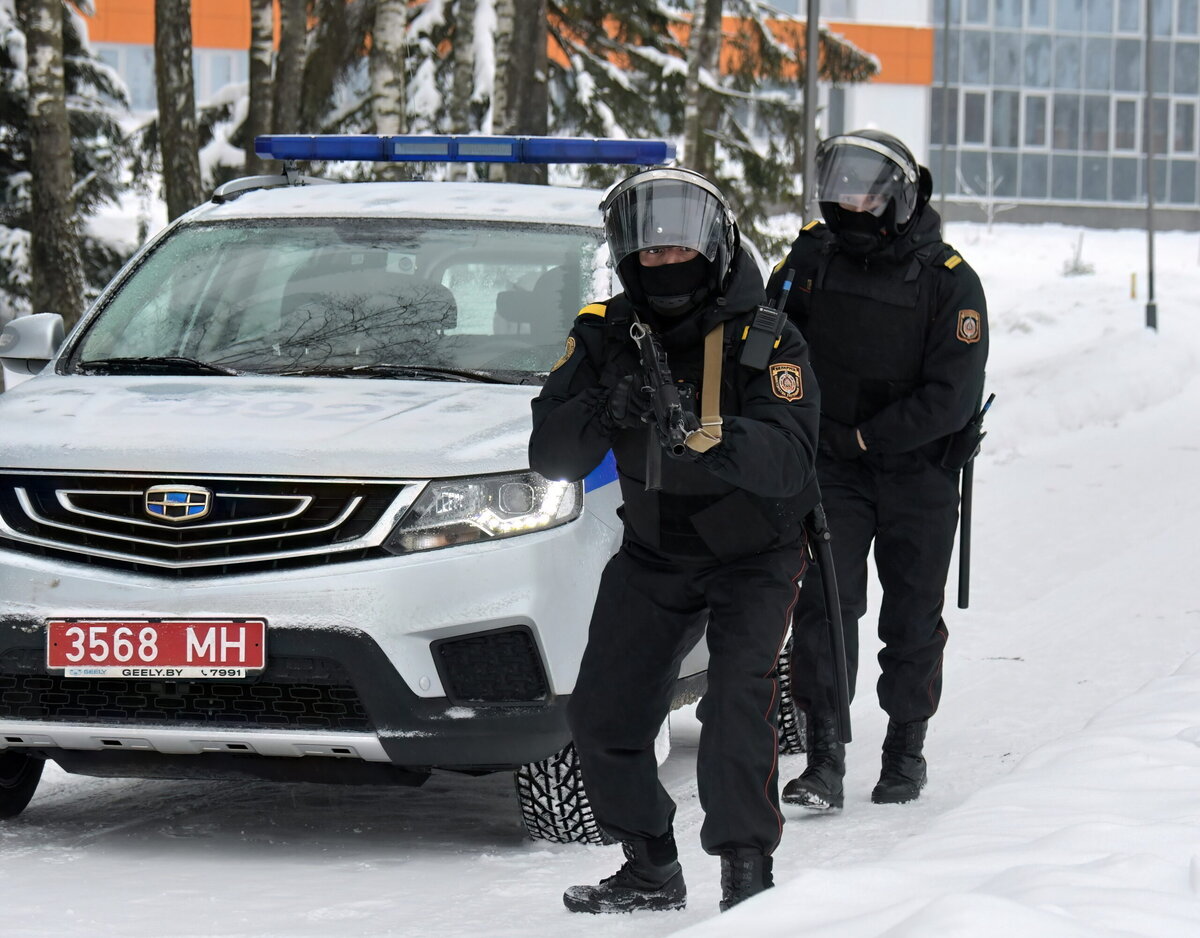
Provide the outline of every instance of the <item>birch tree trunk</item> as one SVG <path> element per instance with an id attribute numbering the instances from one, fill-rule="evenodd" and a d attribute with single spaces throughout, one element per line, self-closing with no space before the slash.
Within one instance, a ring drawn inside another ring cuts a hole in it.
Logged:
<path id="1" fill-rule="evenodd" d="M 274 21 L 273 0 L 250 0 L 251 18 L 248 62 L 249 104 L 245 127 L 246 141 L 245 172 L 250 175 L 265 173 L 268 162 L 257 157 L 254 152 L 254 137 L 270 133 L 272 100 L 271 69 L 274 46 Z"/>
<path id="2" fill-rule="evenodd" d="M 541 136 L 547 134 L 549 115 L 547 42 L 547 0 L 497 0 L 496 89 L 493 100 L 493 129 L 498 133 Z M 547 167 L 518 164 L 496 164 L 503 167 L 499 175 L 510 181 L 545 184 L 548 178 Z"/>
<path id="3" fill-rule="evenodd" d="M 19 22 L 26 38 L 30 164 L 34 168 L 31 181 L 32 216 L 30 237 L 31 303 L 33 312 L 54 311 L 62 314 L 68 329 L 78 321 L 83 309 L 84 297 L 80 242 L 73 191 L 75 182 L 71 158 L 71 137 L 66 107 L 62 49 L 63 15 L 61 0 L 18 0 L 16 5 Z"/>
<path id="4" fill-rule="evenodd" d="M 716 118 L 716 110 L 706 101 L 709 97 L 702 84 L 702 73 L 706 72 L 714 81 L 719 73 L 719 60 L 722 37 L 722 0 L 697 0 L 688 45 L 688 60 L 684 117 L 683 165 L 707 175 L 711 174 L 714 167 L 714 141 L 707 134 Z"/>
<path id="5" fill-rule="evenodd" d="M 448 103 L 449 131 L 454 134 L 467 134 L 471 131 L 470 106 L 475 90 L 475 18 L 477 11 L 477 0 L 458 0 L 456 7 L 456 17 L 453 44 L 453 69 L 450 99 Z M 451 164 L 449 175 L 453 179 L 466 179 L 469 175 L 467 164 Z"/>
<path id="6" fill-rule="evenodd" d="M 306 50 L 307 22 L 306 0 L 279 0 L 280 18 L 280 39 L 274 79 L 274 94 L 272 112 L 272 126 L 275 133 L 294 134 L 303 133 L 300 117 Z"/>
<path id="7" fill-rule="evenodd" d="M 382 135 L 404 134 L 407 126 L 406 115 L 407 104 L 406 85 L 407 30 L 408 14 L 407 0 L 377 0 L 368 65 L 371 89 L 371 107 L 375 133 Z M 402 165 L 395 163 L 386 163 L 376 168 L 376 175 L 385 179 L 401 179 L 406 175 Z"/>
<path id="8" fill-rule="evenodd" d="M 155 0 L 155 72 L 159 121 L 159 139 L 168 217 L 170 221 L 198 204 L 202 199 L 198 146 L 198 130 L 195 104 L 192 61 L 191 0 Z"/>

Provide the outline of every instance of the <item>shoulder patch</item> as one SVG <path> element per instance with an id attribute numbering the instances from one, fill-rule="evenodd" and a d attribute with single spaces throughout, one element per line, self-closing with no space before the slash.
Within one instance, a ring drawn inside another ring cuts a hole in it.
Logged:
<path id="1" fill-rule="evenodd" d="M 772 273 L 775 273 L 782 269 L 788 258 L 785 255 L 772 269 Z"/>
<path id="2" fill-rule="evenodd" d="M 591 315 L 597 316 L 601 318 L 605 317 L 607 308 L 606 304 L 598 303 L 593 303 L 585 306 L 579 311 L 578 316 Z"/>
<path id="3" fill-rule="evenodd" d="M 979 312 L 971 309 L 963 309 L 958 311 L 957 330 L 956 335 L 959 340 L 967 344 L 973 344 L 979 342 L 981 338 L 981 317 Z"/>
<path id="4" fill-rule="evenodd" d="M 566 363 L 571 358 L 575 351 L 576 347 L 576 340 L 573 335 L 567 337 L 565 351 L 560 358 L 553 365 L 550 370 L 551 372 L 555 371 Z"/>
<path id="5" fill-rule="evenodd" d="M 802 227 L 800 231 L 807 231 L 815 227 L 820 224 L 820 220 L 814 219 Z"/>
<path id="6" fill-rule="evenodd" d="M 772 392 L 778 397 L 786 401 L 792 401 L 802 399 L 804 395 L 802 371 L 800 366 L 792 363 L 776 363 L 769 366 L 769 372 Z"/>
<path id="7" fill-rule="evenodd" d="M 949 269 L 953 269 L 959 265 L 964 260 L 959 254 L 953 254 L 946 260 L 944 262 L 943 266 Z"/>

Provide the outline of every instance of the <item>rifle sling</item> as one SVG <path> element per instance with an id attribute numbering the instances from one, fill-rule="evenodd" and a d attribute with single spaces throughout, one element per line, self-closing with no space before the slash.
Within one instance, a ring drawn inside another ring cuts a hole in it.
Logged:
<path id="1" fill-rule="evenodd" d="M 720 401 L 722 370 L 724 351 L 724 324 L 720 323 L 705 336 L 703 373 L 701 395 L 701 428 L 687 436 L 686 445 L 693 452 L 703 453 L 720 443 L 722 438 L 722 419 L 720 413 Z"/>

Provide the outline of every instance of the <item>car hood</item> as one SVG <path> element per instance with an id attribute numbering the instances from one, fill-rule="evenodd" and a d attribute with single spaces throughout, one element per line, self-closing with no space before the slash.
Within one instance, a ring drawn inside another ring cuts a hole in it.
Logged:
<path id="1" fill-rule="evenodd" d="M 529 402 L 539 389 L 528 386 L 362 378 L 74 376 L 44 374 L 0 395 L 0 428 L 4 441 L 0 467 L 9 469 L 370 478 L 423 478 L 499 472 L 525 468 L 531 423 Z"/>

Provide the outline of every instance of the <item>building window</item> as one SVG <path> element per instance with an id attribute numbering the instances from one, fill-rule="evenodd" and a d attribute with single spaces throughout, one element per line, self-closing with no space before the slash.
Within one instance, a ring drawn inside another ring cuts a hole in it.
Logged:
<path id="1" fill-rule="evenodd" d="M 1117 201 L 1128 202 L 1134 201 L 1140 196 L 1140 160 L 1136 158 L 1130 158 L 1122 159 L 1118 158 L 1112 160 L 1112 198 Z"/>
<path id="2" fill-rule="evenodd" d="M 1172 14 L 1173 0 L 1151 0 L 1153 19 L 1152 25 L 1154 36 L 1170 36 L 1172 32 Z"/>
<path id="3" fill-rule="evenodd" d="M 988 0 L 968 0 L 966 21 L 970 24 L 975 24 L 988 25 L 988 9 L 989 5 Z"/>
<path id="4" fill-rule="evenodd" d="M 993 44 L 994 50 L 994 84 L 1012 86 L 1019 84 L 1021 69 L 1021 36 L 1019 32 L 999 31 L 994 34 Z"/>
<path id="5" fill-rule="evenodd" d="M 1084 86 L 1087 90 L 1100 91 L 1110 91 L 1112 79 L 1112 40 L 1107 38 L 1087 38 L 1084 44 Z"/>
<path id="6" fill-rule="evenodd" d="M 1092 33 L 1111 34 L 1113 30 L 1113 0 L 1089 0 L 1086 12 L 1086 31 Z"/>
<path id="7" fill-rule="evenodd" d="M 1030 27 L 1038 27 L 1047 28 L 1050 24 L 1050 0 L 1027 0 L 1026 15 L 1026 25 Z"/>
<path id="8" fill-rule="evenodd" d="M 1182 35 L 1197 35 L 1200 24 L 1198 20 L 1198 8 L 1200 4 L 1197 0 L 1179 0 L 1177 15 L 1177 34 Z"/>
<path id="9" fill-rule="evenodd" d="M 995 7 L 995 25 L 1020 28 L 1021 24 L 1021 0 L 996 0 Z"/>
<path id="10" fill-rule="evenodd" d="M 1179 94 L 1195 95 L 1200 92 L 1200 45 L 1192 42 L 1180 42 L 1175 44 L 1174 77 L 1174 91 Z"/>
<path id="11" fill-rule="evenodd" d="M 1021 159 L 1021 173 L 1020 194 L 1022 198 L 1045 199 L 1047 195 L 1048 181 L 1048 157 L 1040 154 L 1022 154 Z"/>
<path id="12" fill-rule="evenodd" d="M 1046 124 L 1047 110 L 1047 101 L 1044 95 L 1030 95 L 1025 98 L 1024 131 L 1023 139 L 1026 146 L 1033 147 L 1044 147 L 1047 142 L 1047 128 Z"/>
<path id="13" fill-rule="evenodd" d="M 1057 36 L 1054 40 L 1055 59 L 1054 74 L 1054 83 L 1056 88 L 1078 89 L 1081 85 L 1081 42 L 1078 38 Z"/>
<path id="14" fill-rule="evenodd" d="M 1143 0 L 1119 0 L 1118 13 L 1118 32 L 1136 33 L 1141 31 L 1141 18 L 1140 13 Z"/>
<path id="15" fill-rule="evenodd" d="M 1173 149 L 1174 153 L 1193 153 L 1196 149 L 1195 135 L 1196 131 L 1196 104 L 1192 102 L 1176 101 L 1174 107 Z"/>
<path id="16" fill-rule="evenodd" d="M 931 142 L 935 144 L 956 144 L 958 140 L 958 88 L 944 89 L 940 87 L 933 87 L 931 98 Z M 948 127 L 943 128 L 943 119 L 948 123 Z"/>
<path id="17" fill-rule="evenodd" d="M 1051 198 L 1059 200 L 1076 201 L 1078 197 L 1078 178 L 1079 162 L 1078 157 L 1054 154 L 1052 158 L 1051 169 Z"/>
<path id="18" fill-rule="evenodd" d="M 1114 101 L 1113 144 L 1115 150 L 1132 151 L 1138 149 L 1139 111 L 1139 103 L 1134 100 L 1118 100 Z"/>
<path id="19" fill-rule="evenodd" d="M 1152 101 L 1151 116 L 1151 144 L 1154 154 L 1162 154 L 1167 152 L 1168 136 L 1169 104 L 1168 100 L 1156 99 Z"/>
<path id="20" fill-rule="evenodd" d="M 1184 161 L 1173 160 L 1170 167 L 1170 201 L 1179 204 L 1194 204 L 1196 200 L 1196 162 L 1191 160 Z"/>
<path id="21" fill-rule="evenodd" d="M 1109 98 L 1100 96 L 1086 96 L 1084 100 L 1082 149 L 1103 152 L 1109 150 Z"/>
<path id="22" fill-rule="evenodd" d="M 1119 39 L 1116 43 L 1114 59 L 1114 74 L 1113 89 L 1119 91 L 1140 91 L 1142 86 L 1142 41 L 1131 39 Z"/>
<path id="23" fill-rule="evenodd" d="M 1024 54 L 1024 82 L 1026 86 L 1045 88 L 1050 87 L 1051 65 L 1051 43 L 1049 35 L 1031 35 L 1025 37 Z"/>
<path id="24" fill-rule="evenodd" d="M 963 82 L 970 84 L 990 84 L 990 33 L 986 31 L 969 31 L 964 34 L 963 65 Z"/>
<path id="25" fill-rule="evenodd" d="M 1083 200 L 1102 202 L 1108 199 L 1108 159 L 1101 157 L 1086 157 L 1082 159 L 1081 171 L 1081 196 Z"/>
<path id="26" fill-rule="evenodd" d="M 1019 135 L 1019 91 L 993 91 L 992 96 L 992 147 L 1013 148 L 1018 147 Z"/>
<path id="27" fill-rule="evenodd" d="M 1083 0 L 1056 0 L 1055 8 L 1056 8 L 1055 26 L 1057 30 L 1064 31 L 1072 30 L 1077 31 L 1082 30 L 1083 22 Z"/>
<path id="28" fill-rule="evenodd" d="M 987 96 L 983 93 L 966 93 L 962 96 L 964 100 L 963 115 L 963 130 L 962 139 L 964 143 L 986 144 L 986 108 Z"/>
<path id="29" fill-rule="evenodd" d="M 948 55 L 947 67 L 951 83 L 957 83 L 959 79 L 960 44 L 961 34 L 960 30 L 951 30 L 948 49 L 943 50 L 943 45 L 945 34 L 945 30 L 937 30 L 935 37 L 934 79 L 936 83 L 943 83 L 947 80 L 943 75 L 943 58 L 944 50 Z"/>
<path id="30" fill-rule="evenodd" d="M 1052 147 L 1057 150 L 1074 150 L 1078 148 L 1079 126 L 1079 97 L 1075 95 L 1063 95 L 1055 94 L 1053 101 L 1053 128 Z"/>
<path id="31" fill-rule="evenodd" d="M 1002 153 L 989 154 L 988 159 L 991 172 L 991 195 L 1003 198 L 1014 198 L 1017 193 L 1018 154 L 1014 152 Z"/>

